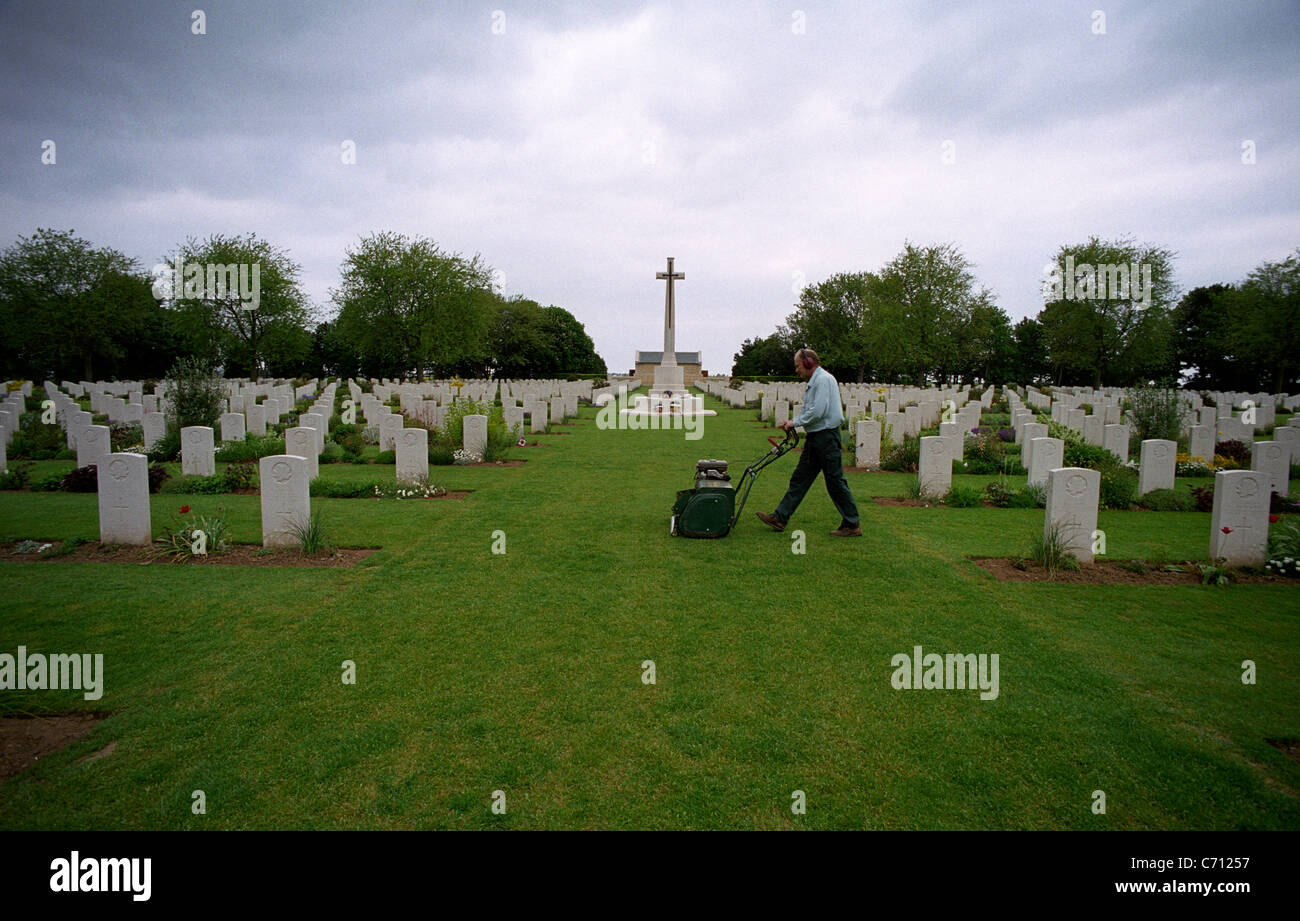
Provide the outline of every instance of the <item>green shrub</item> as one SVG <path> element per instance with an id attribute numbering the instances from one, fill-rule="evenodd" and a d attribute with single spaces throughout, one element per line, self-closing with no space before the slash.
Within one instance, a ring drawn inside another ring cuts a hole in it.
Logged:
<path id="1" fill-rule="evenodd" d="M 336 443 L 331 441 L 327 441 L 321 453 L 318 457 L 318 464 L 334 464 L 343 463 L 344 453 L 340 446 Z"/>
<path id="2" fill-rule="evenodd" d="M 298 541 L 301 551 L 305 554 L 315 554 L 328 548 L 328 536 L 321 512 L 317 509 L 312 511 L 307 522 L 295 522 L 290 525 L 290 530 Z"/>
<path id="3" fill-rule="evenodd" d="M 978 487 L 960 485 L 953 485 L 944 499 L 945 504 L 957 508 L 966 508 L 981 507 L 983 496 L 982 492 Z"/>
<path id="4" fill-rule="evenodd" d="M 110 424 L 110 444 L 112 452 L 121 452 L 136 446 L 143 446 L 143 434 L 142 425 L 138 423 L 131 423 L 115 422 Z"/>
<path id="5" fill-rule="evenodd" d="M 428 454 L 429 458 L 430 465 L 450 465 L 454 464 L 454 456 L 456 448 L 451 445 L 440 442 L 430 442 Z"/>
<path id="6" fill-rule="evenodd" d="M 65 435 L 57 424 L 48 425 L 41 423 L 39 414 L 32 413 L 20 416 L 19 426 L 8 449 L 8 457 L 15 459 L 44 460 L 52 459 L 66 447 Z"/>
<path id="7" fill-rule="evenodd" d="M 1124 510 L 1129 508 L 1133 501 L 1138 487 L 1138 475 L 1129 468 L 1115 465 L 1101 470 L 1099 504 L 1101 508 L 1116 510 Z"/>
<path id="8" fill-rule="evenodd" d="M 310 495 L 314 497 L 331 498 L 363 498 L 374 497 L 376 488 L 381 485 L 374 482 L 368 482 L 362 483 L 329 481 L 318 478 L 311 481 L 309 488 Z"/>
<path id="9" fill-rule="evenodd" d="M 1102 471 L 1120 466 L 1118 457 L 1111 452 L 1099 446 L 1087 444 L 1081 440 L 1075 440 L 1064 443 L 1064 465 L 1068 467 L 1080 467 Z"/>
<path id="10" fill-rule="evenodd" d="M 61 490 L 64 474 L 57 474 L 48 475 L 39 480 L 32 482 L 30 486 L 30 491 L 35 492 L 56 492 Z"/>
<path id="11" fill-rule="evenodd" d="M 1181 402 L 1179 390 L 1169 388 L 1139 388 L 1129 394 L 1129 403 L 1134 435 L 1138 441 L 1149 439 L 1164 439 L 1177 442 L 1181 434 L 1183 422 L 1189 411 Z"/>
<path id="12" fill-rule="evenodd" d="M 225 482 L 226 490 L 231 492 L 254 488 L 257 484 L 257 465 L 252 461 L 243 461 L 245 462 L 232 463 L 219 475 Z"/>
<path id="13" fill-rule="evenodd" d="M 515 446 L 522 430 L 522 425 L 516 425 L 514 430 L 508 429 L 503 418 L 499 425 L 489 421 L 487 441 L 484 452 L 484 462 L 491 462 L 507 460 L 511 448 Z"/>
<path id="14" fill-rule="evenodd" d="M 159 492 L 165 494 L 218 494 L 228 491 L 228 484 L 224 473 L 210 476 L 192 475 L 184 475 L 172 478 L 163 483 Z"/>
<path id="15" fill-rule="evenodd" d="M 261 436 L 247 435 L 244 441 L 233 441 L 222 444 L 215 453 L 215 460 L 222 462 L 235 463 L 259 460 L 264 457 L 286 453 L 284 436 L 270 435 Z"/>
<path id="16" fill-rule="evenodd" d="M 1139 505 L 1153 511 L 1193 511 L 1196 507 L 1196 501 L 1191 493 L 1172 489 L 1158 489 L 1145 494 L 1136 499 Z"/>
<path id="17" fill-rule="evenodd" d="M 882 452 L 881 468 L 890 471 L 914 473 L 918 472 L 919 456 L 919 439 L 915 436 L 909 435 L 904 437 L 902 443 L 896 446 L 891 445 L 887 452 Z"/>
<path id="18" fill-rule="evenodd" d="M 1070 553 L 1061 527 L 1057 525 L 1046 531 L 1036 531 L 1032 541 L 1029 556 L 1053 574 L 1059 570 L 1067 570 L 1074 571 L 1080 568 L 1077 559 Z"/>
<path id="19" fill-rule="evenodd" d="M 219 418 L 225 407 L 226 390 L 222 379 L 216 376 L 212 366 L 197 358 L 181 358 L 173 366 L 166 376 L 172 385 L 169 391 L 168 412 L 168 426 L 177 430 L 190 426 L 207 426 L 216 428 Z"/>
<path id="20" fill-rule="evenodd" d="M 28 462 L 10 465 L 4 473 L 0 473 L 0 491 L 10 491 L 23 489 L 29 481 L 32 464 Z"/>
<path id="21" fill-rule="evenodd" d="M 396 456 L 394 450 L 384 450 L 375 455 L 373 463 L 378 464 L 395 464 Z"/>
<path id="22" fill-rule="evenodd" d="M 179 430 L 169 427 L 163 436 L 149 449 L 145 453 L 151 463 L 163 463 L 173 461 L 179 457 L 181 449 Z"/>

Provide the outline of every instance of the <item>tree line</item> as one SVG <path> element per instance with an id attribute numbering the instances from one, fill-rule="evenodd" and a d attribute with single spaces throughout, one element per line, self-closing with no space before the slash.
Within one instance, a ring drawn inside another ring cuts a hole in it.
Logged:
<path id="1" fill-rule="evenodd" d="M 1042 310 L 1014 324 L 975 278 L 970 261 L 951 243 L 923 246 L 906 243 L 902 252 L 879 270 L 839 273 L 802 289 L 794 311 L 772 335 L 746 340 L 734 358 L 732 377 L 790 374 L 792 351 L 805 345 L 817 348 L 827 368 L 840 380 L 922 384 L 1010 382 L 1101 387 L 1173 382 L 1204 389 L 1300 392 L 1300 249 L 1278 262 L 1263 262 L 1238 283 L 1195 288 L 1176 301 L 1170 250 L 1125 239 L 1107 241 L 1094 237 L 1081 244 L 1061 246 L 1044 271 Z"/>
<path id="2" fill-rule="evenodd" d="M 301 268 L 286 251 L 253 234 L 186 239 L 151 272 L 118 250 L 97 246 L 69 231 L 39 229 L 0 252 L 0 377 L 31 379 L 162 378 L 180 359 L 197 360 L 230 376 L 318 377 L 550 377 L 607 372 L 582 324 L 566 310 L 518 296 L 505 297 L 494 282 L 494 271 L 479 257 L 444 251 L 432 240 L 383 231 L 364 236 L 344 254 L 338 287 L 330 291 L 330 315 L 309 303 L 300 283 Z"/>

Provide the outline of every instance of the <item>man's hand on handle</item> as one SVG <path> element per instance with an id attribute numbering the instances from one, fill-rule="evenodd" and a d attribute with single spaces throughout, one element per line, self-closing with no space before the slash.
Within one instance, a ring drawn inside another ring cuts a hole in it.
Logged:
<path id="1" fill-rule="evenodd" d="M 791 421 L 788 420 L 780 424 L 780 428 L 784 431 L 790 431 L 795 427 Z"/>

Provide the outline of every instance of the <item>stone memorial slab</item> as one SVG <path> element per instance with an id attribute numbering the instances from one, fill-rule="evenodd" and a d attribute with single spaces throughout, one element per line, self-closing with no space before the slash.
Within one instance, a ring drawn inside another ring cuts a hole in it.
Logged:
<path id="1" fill-rule="evenodd" d="M 1262 566 L 1267 559 L 1268 521 L 1270 502 L 1270 483 L 1268 474 L 1252 470 L 1218 470 L 1215 475 L 1215 488 L 1212 508 L 1209 556 L 1212 561 L 1224 560 L 1228 566 Z"/>
<path id="2" fill-rule="evenodd" d="M 1283 497 L 1288 496 L 1291 458 L 1289 447 L 1285 444 L 1275 441 L 1257 441 L 1252 444 L 1251 463 L 1251 471 L 1264 474 L 1267 478 L 1270 490 Z"/>
<path id="3" fill-rule="evenodd" d="M 413 483 L 427 478 L 429 469 L 428 448 L 428 430 L 412 427 L 403 429 L 395 436 L 396 466 L 396 478 L 399 483 Z"/>
<path id="4" fill-rule="evenodd" d="M 1054 528 L 1067 551 L 1082 563 L 1092 563 L 1094 559 L 1092 537 L 1096 529 L 1100 494 L 1100 472 L 1084 468 L 1063 467 L 1051 470 L 1048 474 L 1044 532 L 1045 539 L 1050 538 Z"/>
<path id="5" fill-rule="evenodd" d="M 488 435 L 488 417 L 480 414 L 471 414 L 463 417 L 463 447 L 466 452 L 482 457 L 486 451 Z"/>
<path id="6" fill-rule="evenodd" d="M 77 466 L 82 467 L 98 463 L 99 458 L 111 453 L 110 431 L 108 426 L 96 425 L 88 425 L 81 428 L 77 435 Z"/>
<path id="7" fill-rule="evenodd" d="M 918 468 L 919 487 L 923 495 L 935 498 L 941 497 L 951 491 L 952 457 L 949 440 L 943 436 L 923 436 L 920 440 L 920 454 Z"/>
<path id="8" fill-rule="evenodd" d="M 215 474 L 214 440 L 214 430 L 207 426 L 190 426 L 181 429 L 182 475 L 191 475 L 210 476 Z"/>
<path id="9" fill-rule="evenodd" d="M 101 543 L 144 546 L 152 543 L 149 496 L 148 461 L 145 455 L 134 453 L 111 453 L 100 456 L 96 461 L 100 536 Z"/>
<path id="10" fill-rule="evenodd" d="M 1138 495 L 1143 495 L 1154 490 L 1163 489 L 1173 489 L 1175 485 L 1177 442 L 1160 439 L 1146 439 L 1141 442 L 1139 465 L 1139 480 Z"/>
<path id="11" fill-rule="evenodd" d="M 1063 468 L 1064 440 L 1043 435 L 1026 441 L 1026 447 L 1030 452 L 1030 463 L 1027 480 L 1028 484 L 1047 484 L 1051 469 Z"/>
<path id="12" fill-rule="evenodd" d="M 855 429 L 855 463 L 857 467 L 872 468 L 879 468 L 880 460 L 881 436 L 882 427 L 880 422 L 871 419 L 857 421 Z"/>
<path id="13" fill-rule="evenodd" d="M 314 428 L 303 426 L 286 428 L 285 433 L 286 454 L 303 458 L 305 462 L 305 473 L 309 480 L 317 478 L 319 471 L 319 455 L 317 434 Z"/>
<path id="14" fill-rule="evenodd" d="M 307 468 L 308 459 L 295 455 L 271 455 L 259 461 L 260 497 L 263 543 L 267 547 L 296 547 L 300 544 L 294 528 L 304 528 L 310 523 L 310 479 Z M 315 439 L 312 430 L 307 429 L 301 437 Z M 304 431 L 303 426 L 289 431 Z"/>

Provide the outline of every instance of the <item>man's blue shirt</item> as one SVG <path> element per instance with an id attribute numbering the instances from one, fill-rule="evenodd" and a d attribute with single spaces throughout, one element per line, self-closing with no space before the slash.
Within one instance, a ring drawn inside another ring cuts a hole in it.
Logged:
<path id="1" fill-rule="evenodd" d="M 830 428 L 839 428 L 843 421 L 837 381 L 819 365 L 809 378 L 800 413 L 793 421 L 795 427 L 802 427 L 808 434 Z"/>

